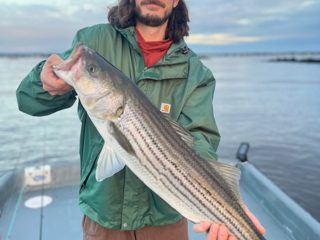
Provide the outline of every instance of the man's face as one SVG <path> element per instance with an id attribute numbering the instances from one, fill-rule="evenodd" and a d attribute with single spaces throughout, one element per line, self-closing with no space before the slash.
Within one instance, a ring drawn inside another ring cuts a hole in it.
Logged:
<path id="1" fill-rule="evenodd" d="M 150 26 L 159 26 L 165 23 L 168 19 L 174 7 L 176 7 L 179 1 L 180 0 L 135 0 L 136 5 L 135 10 L 137 21 L 145 25 Z"/>

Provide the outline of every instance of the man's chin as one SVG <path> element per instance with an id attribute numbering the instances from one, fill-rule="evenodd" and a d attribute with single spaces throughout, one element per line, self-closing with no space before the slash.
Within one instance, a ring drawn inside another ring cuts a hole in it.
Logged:
<path id="1" fill-rule="evenodd" d="M 153 11 L 148 11 L 151 13 L 145 13 L 143 14 L 141 9 L 140 7 L 136 7 L 135 12 L 136 20 L 141 23 L 148 26 L 157 27 L 162 25 L 167 21 L 170 16 L 171 12 L 168 14 L 157 14 L 156 11 L 152 12 Z M 160 6 L 158 6 L 155 4 L 150 4 L 158 7 L 158 10 Z"/>
<path id="2" fill-rule="evenodd" d="M 157 27 L 163 25 L 168 19 L 168 17 L 160 17 L 159 15 L 155 14 L 148 14 L 144 16 L 139 16 L 138 15 L 137 20 L 143 24 L 148 26 Z"/>

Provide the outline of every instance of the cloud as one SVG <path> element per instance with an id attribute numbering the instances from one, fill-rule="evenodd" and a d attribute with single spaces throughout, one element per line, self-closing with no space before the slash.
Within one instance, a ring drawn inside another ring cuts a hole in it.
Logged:
<path id="1" fill-rule="evenodd" d="M 256 42 L 262 40 L 258 37 L 250 36 L 238 36 L 230 34 L 218 33 L 214 34 L 193 34 L 189 36 L 186 40 L 188 44 L 194 44 L 215 45 L 226 45 L 244 43 Z"/>
<path id="2" fill-rule="evenodd" d="M 254 23 L 251 19 L 243 18 L 244 19 L 239 19 L 235 21 L 237 23 L 235 24 L 242 25 L 247 25 L 254 24 Z"/>
<path id="3" fill-rule="evenodd" d="M 287 41 L 296 42 L 297 49 L 302 42 L 306 49 L 306 38 L 312 47 L 319 45 L 320 39 L 320 1 L 314 0 L 269 0 L 263 1 L 241 0 L 234 1 L 216 0 L 186 0 L 190 14 L 190 36 L 187 40 L 189 44 L 200 43 L 215 46 L 231 47 L 240 44 L 252 44 L 258 48 L 258 44 L 264 44 L 268 41 L 272 41 L 274 47 L 277 41 Z M 76 31 L 90 25 L 107 22 L 107 8 L 117 2 L 116 0 L 72 0 L 68 1 L 62 0 L 49 1 L 37 0 L 0 0 L 0 13 L 1 17 L 0 26 L 0 52 L 30 51 L 35 52 L 52 52 L 61 51 L 68 48 Z"/>
<path id="4" fill-rule="evenodd" d="M 261 25 L 265 27 L 266 25 L 271 26 L 275 24 L 280 25 L 284 23 L 291 22 L 291 29 L 294 28 L 294 23 L 301 21 L 301 19 L 297 19 L 298 16 L 308 17 L 318 15 L 319 20 L 320 3 L 319 1 L 311 0 L 275 0 L 261 1 L 243 0 L 233 1 L 211 0 L 202 0 L 201 4 L 197 1 L 187 0 L 191 18 L 191 23 L 190 23 L 192 32 L 215 32 L 242 33 L 242 34 L 251 32 L 251 34 L 255 34 L 254 31 L 260 31 L 258 29 Z"/>
<path id="5" fill-rule="evenodd" d="M 212 46 L 220 46 L 226 49 L 229 45 L 231 50 L 235 46 L 239 46 L 240 42 L 242 47 L 252 45 L 258 50 L 259 43 L 262 49 L 268 46 L 268 42 L 272 43 L 273 50 L 276 50 L 276 43 L 279 42 L 279 52 L 285 46 L 284 42 L 294 50 L 302 47 L 307 50 L 309 45 L 312 50 L 320 50 L 320 32 L 316 29 L 320 29 L 320 1 L 312 0 L 274 0 L 262 1 L 242 0 L 234 1 L 212 0 L 202 0 L 200 5 L 199 1 L 190 0 L 186 0 L 189 7 L 190 17 L 191 21 L 190 26 L 191 31 L 190 36 L 191 40 L 186 41 L 199 44 L 208 44 Z"/>
<path id="6" fill-rule="evenodd" d="M 78 4 L 67 4 L 63 6 L 58 4 L 24 4 L 16 3 L 14 4 L 2 4 L 0 8 L 0 13 L 1 17 L 0 28 L 1 35 L 0 42 L 0 52 L 44 52 L 61 51 L 70 47 L 72 39 L 78 29 L 98 23 L 106 22 L 106 15 L 107 7 L 101 4 L 95 5 L 90 3 Z"/>

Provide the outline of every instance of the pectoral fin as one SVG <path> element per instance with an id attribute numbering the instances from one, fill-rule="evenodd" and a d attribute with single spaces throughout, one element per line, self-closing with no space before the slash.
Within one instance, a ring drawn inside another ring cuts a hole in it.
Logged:
<path id="1" fill-rule="evenodd" d="M 124 157 L 128 157 L 128 155 L 135 155 L 131 145 L 125 137 L 119 130 L 112 122 L 98 119 L 92 116 L 88 113 L 91 120 L 96 127 L 98 131 L 103 138 L 105 142 L 97 161 L 96 176 L 96 180 L 100 182 L 101 181 L 112 176 L 119 171 L 124 168 L 125 164 L 123 160 Z"/>
<path id="2" fill-rule="evenodd" d="M 98 159 L 97 163 L 96 174 L 96 180 L 99 182 L 103 181 L 103 180 L 112 176 L 116 173 L 123 169 L 125 165 L 124 161 L 117 155 L 115 151 L 106 144 L 103 147 Z"/>

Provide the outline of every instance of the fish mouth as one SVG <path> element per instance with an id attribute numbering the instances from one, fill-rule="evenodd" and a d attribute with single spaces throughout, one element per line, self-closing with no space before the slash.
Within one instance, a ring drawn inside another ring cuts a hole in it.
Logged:
<path id="1" fill-rule="evenodd" d="M 58 64 L 52 66 L 53 70 L 53 71 L 56 75 L 57 76 L 66 82 L 70 85 L 74 87 L 74 83 L 80 79 L 82 74 L 82 68 L 84 56 L 88 50 L 88 48 L 84 45 L 80 43 L 80 44 L 76 45 L 68 59 Z"/>
<path id="2" fill-rule="evenodd" d="M 81 43 L 79 43 L 73 50 L 68 60 L 65 61 L 59 64 L 54 65 L 53 68 L 56 73 L 60 71 L 65 71 L 63 72 L 70 71 L 72 68 L 84 54 L 86 50 L 86 47 Z"/>

